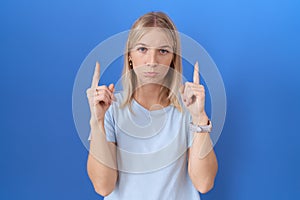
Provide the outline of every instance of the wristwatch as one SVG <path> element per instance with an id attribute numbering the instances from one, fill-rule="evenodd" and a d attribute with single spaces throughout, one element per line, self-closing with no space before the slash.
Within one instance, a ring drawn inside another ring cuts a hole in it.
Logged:
<path id="1" fill-rule="evenodd" d="M 208 125 L 201 126 L 199 125 L 194 125 L 191 121 L 190 126 L 190 130 L 191 132 L 202 133 L 208 133 L 206 132 L 210 133 L 212 130 L 212 124 L 210 120 L 208 120 Z"/>

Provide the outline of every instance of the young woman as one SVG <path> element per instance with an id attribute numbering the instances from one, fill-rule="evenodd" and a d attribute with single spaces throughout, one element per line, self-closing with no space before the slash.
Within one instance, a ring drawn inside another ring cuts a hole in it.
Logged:
<path id="1" fill-rule="evenodd" d="M 180 42 L 176 27 L 167 15 L 161 12 L 151 12 L 140 17 L 133 25 L 128 37 L 124 59 L 124 67 L 122 79 L 123 83 L 123 91 L 115 94 L 114 84 L 98 86 L 100 75 L 100 66 L 97 61 L 91 87 L 87 91 L 91 114 L 90 125 L 91 129 L 90 142 L 90 152 L 87 164 L 88 174 L 97 193 L 103 196 L 108 200 L 139 200 L 143 199 L 156 200 L 180 200 L 184 199 L 195 200 L 201 199 L 198 192 L 206 193 L 213 187 L 217 169 L 217 161 L 209 135 L 211 124 L 205 111 L 205 93 L 204 88 L 200 83 L 197 63 L 195 64 L 193 82 L 182 83 L 182 65 L 180 53 Z"/>

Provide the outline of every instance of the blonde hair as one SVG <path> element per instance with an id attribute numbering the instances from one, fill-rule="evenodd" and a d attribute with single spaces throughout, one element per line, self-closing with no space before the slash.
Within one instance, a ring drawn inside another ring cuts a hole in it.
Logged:
<path id="1" fill-rule="evenodd" d="M 122 108 L 128 105 L 131 111 L 131 103 L 133 98 L 134 92 L 137 86 L 137 77 L 129 63 L 129 54 L 131 50 L 138 40 L 147 32 L 148 28 L 159 28 L 170 36 L 173 42 L 173 58 L 170 65 L 170 68 L 166 76 L 165 81 L 161 89 L 160 98 L 162 98 L 167 93 L 167 97 L 171 104 L 177 108 L 181 113 L 182 109 L 177 96 L 177 92 L 179 91 L 179 87 L 182 81 L 181 74 L 182 76 L 182 63 L 180 49 L 180 42 L 176 27 L 169 17 L 165 13 L 159 12 L 150 12 L 138 18 L 132 26 L 127 40 L 125 53 L 124 58 L 124 66 L 122 74 L 122 82 L 124 94 L 124 100 L 120 108 Z"/>

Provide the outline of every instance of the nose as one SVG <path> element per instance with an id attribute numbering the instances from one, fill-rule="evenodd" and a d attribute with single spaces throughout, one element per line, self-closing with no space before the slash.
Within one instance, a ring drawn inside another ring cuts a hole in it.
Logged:
<path id="1" fill-rule="evenodd" d="M 156 49 L 152 48 L 154 49 L 149 50 L 148 52 L 149 52 L 147 61 L 147 65 L 153 67 L 155 67 L 158 63 L 157 57 L 157 53 Z"/>

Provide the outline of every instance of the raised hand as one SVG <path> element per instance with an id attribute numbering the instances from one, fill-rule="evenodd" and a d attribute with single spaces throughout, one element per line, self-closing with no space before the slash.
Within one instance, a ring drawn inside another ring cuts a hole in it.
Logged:
<path id="1" fill-rule="evenodd" d="M 104 85 L 98 86 L 98 84 L 100 80 L 100 65 L 97 61 L 96 64 L 95 69 L 92 81 L 91 87 L 86 91 L 89 104 L 91 113 L 91 121 L 95 121 L 98 122 L 102 120 L 104 120 L 105 113 L 109 107 L 115 99 L 114 95 L 113 93 L 115 89 L 113 84 L 110 84 L 108 87 Z"/>
<path id="2" fill-rule="evenodd" d="M 186 106 L 190 113 L 193 118 L 198 120 L 202 119 L 207 118 L 205 110 L 205 90 L 203 85 L 200 85 L 199 66 L 197 61 L 194 66 L 193 81 L 194 82 L 187 82 L 183 85 L 181 86 L 180 91 L 183 102 L 185 106 Z"/>

